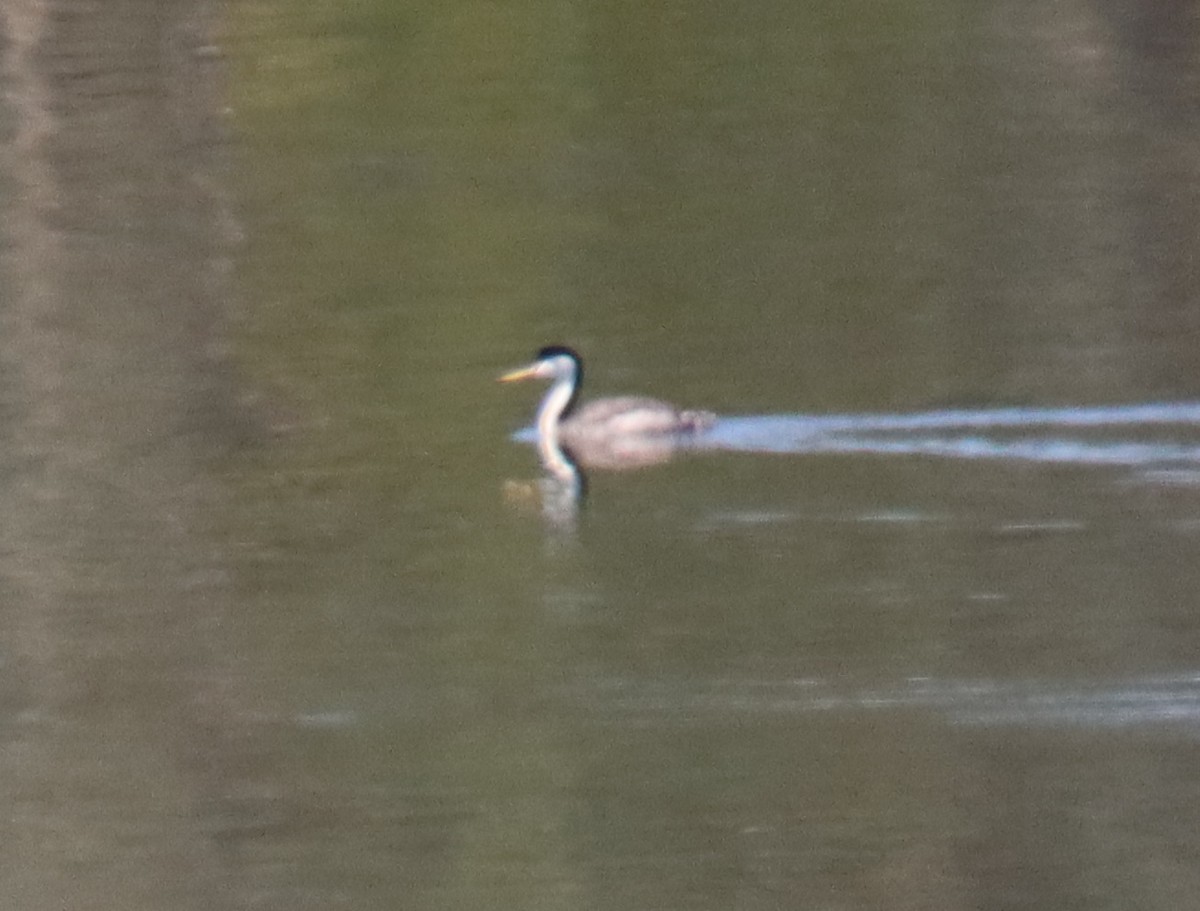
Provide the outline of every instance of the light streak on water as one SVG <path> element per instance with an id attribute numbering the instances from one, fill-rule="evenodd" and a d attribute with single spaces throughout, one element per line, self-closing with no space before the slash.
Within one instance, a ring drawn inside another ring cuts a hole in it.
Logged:
<path id="1" fill-rule="evenodd" d="M 917 455 L 959 459 L 991 459 L 1053 463 L 1126 465 L 1173 463 L 1200 463 L 1200 402 L 1138 404 L 1112 407 L 961 409 L 902 414 L 870 413 L 857 414 L 732 416 L 723 418 L 695 444 L 698 449 L 786 454 L 837 454 Z"/>
<path id="2" fill-rule="evenodd" d="M 814 679 L 775 681 L 731 680 L 608 680 L 575 690 L 573 696 L 602 717 L 620 723 L 649 715 L 670 723 L 671 718 L 695 720 L 717 715 L 777 715 L 846 714 L 915 711 L 939 715 L 951 724 L 975 726 L 1122 728 L 1137 726 L 1182 725 L 1200 731 L 1200 675 L 1184 674 L 1104 683 L 1036 681 L 940 680 L 922 677 L 901 681 L 894 685 L 853 689 Z"/>
<path id="3" fill-rule="evenodd" d="M 1169 443 L 1138 443 L 1114 441 L 1090 441 L 1055 438 L 1038 438 L 1023 440 L 1002 440 L 983 437 L 917 437 L 906 439 L 876 438 L 865 436 L 823 437 L 772 443 L 759 439 L 736 445 L 709 445 L 696 447 L 736 451 L 803 454 L 835 454 L 916 455 L 970 460 L 986 459 L 1054 463 L 1108 465 L 1136 465 L 1191 462 L 1200 463 L 1200 445 Z"/>
<path id="4" fill-rule="evenodd" d="M 1040 407 L 1012 407 L 989 409 L 950 409 L 911 413 L 853 413 L 829 415 L 759 416 L 729 419 L 739 421 L 780 421 L 790 423 L 800 420 L 810 429 L 821 433 L 844 432 L 1020 428 L 1043 426 L 1060 428 L 1175 425 L 1200 429 L 1200 402 L 1165 402 L 1110 406 L 1044 408 Z"/>

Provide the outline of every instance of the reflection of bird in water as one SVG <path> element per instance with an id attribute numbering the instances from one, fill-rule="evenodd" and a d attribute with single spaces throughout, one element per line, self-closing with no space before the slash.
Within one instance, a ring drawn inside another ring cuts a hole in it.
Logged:
<path id="1" fill-rule="evenodd" d="M 711 425 L 716 417 L 709 412 L 680 410 L 665 402 L 644 397 L 623 397 L 599 399 L 578 409 L 574 407 L 582 380 L 582 362 L 574 351 L 561 345 L 540 349 L 531 365 L 504 374 L 499 381 L 508 382 L 532 378 L 551 379 L 553 383 L 540 404 L 536 420 L 539 452 L 546 469 L 559 476 L 572 470 L 574 462 L 586 467 L 617 469 L 639 467 L 665 461 Z"/>

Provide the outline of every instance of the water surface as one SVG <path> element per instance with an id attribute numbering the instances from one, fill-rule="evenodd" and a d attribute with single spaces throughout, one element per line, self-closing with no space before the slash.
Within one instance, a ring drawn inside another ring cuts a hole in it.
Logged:
<path id="1" fill-rule="evenodd" d="M 1181 908 L 1195 895 L 1200 476 L 1195 469 L 1198 413 L 1194 23 L 1176 11 L 1126 4 L 862 5 L 356 4 L 254 0 L 213 22 L 124 2 L 58 16 L 33 1 L 4 14 L 5 148 L 4 543 L 0 719 L 8 823 L 0 843 L 5 888 L 22 907 L 1005 908 Z M 536 393 L 495 386 L 494 376 L 548 342 L 572 343 L 587 356 L 591 394 L 645 393 L 723 414 L 713 448 L 639 473 L 591 475 L 587 503 L 567 528 L 547 524 L 526 493 L 539 473 L 532 450 L 509 439 L 531 416 Z"/>

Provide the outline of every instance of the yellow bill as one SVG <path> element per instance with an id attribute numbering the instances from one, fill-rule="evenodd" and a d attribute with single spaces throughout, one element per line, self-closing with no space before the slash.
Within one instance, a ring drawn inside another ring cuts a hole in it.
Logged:
<path id="1" fill-rule="evenodd" d="M 497 381 L 504 383 L 518 381 L 537 376 L 537 365 L 529 365 L 506 373 L 499 377 Z"/>

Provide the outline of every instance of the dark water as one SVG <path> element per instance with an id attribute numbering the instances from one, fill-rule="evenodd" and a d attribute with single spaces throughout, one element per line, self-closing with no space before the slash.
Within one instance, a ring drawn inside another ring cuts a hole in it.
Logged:
<path id="1" fill-rule="evenodd" d="M 1200 319 L 1197 267 L 1196 19 L 1187 6 L 1110 3 L 841 5 L 244 3 L 227 8 L 120 0 L 93 7 L 20 0 L 3 11 L 0 362 L 0 528 L 0 892 L 20 908 L 1183 908 L 1194 902 L 1199 857 Z M 585 352 L 591 391 L 648 393 L 722 414 L 706 449 L 642 472 L 590 474 L 587 500 L 567 524 L 544 521 L 534 452 L 510 436 L 530 419 L 536 393 L 493 383 L 542 344 L 563 341 Z"/>

